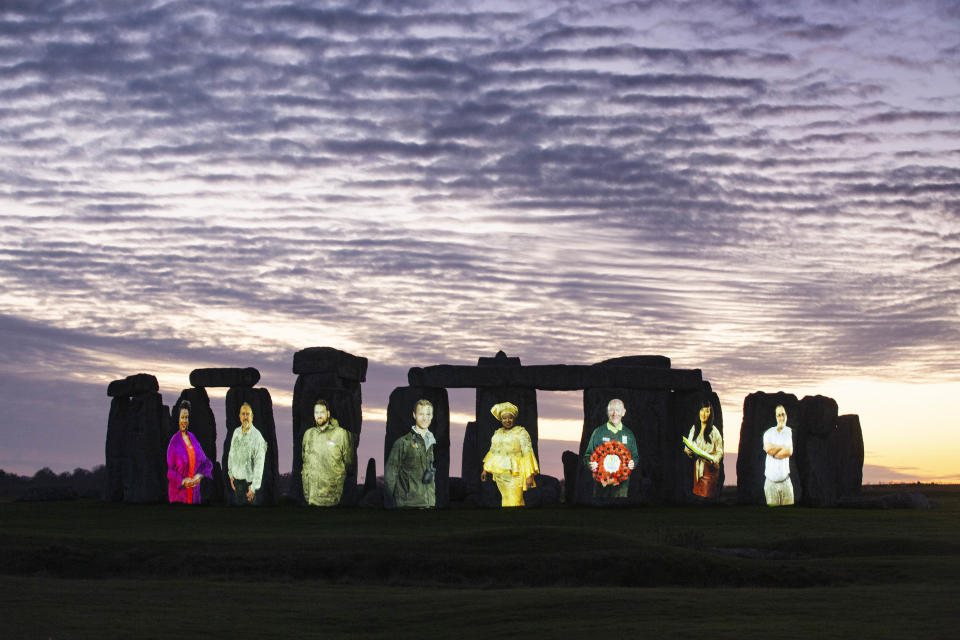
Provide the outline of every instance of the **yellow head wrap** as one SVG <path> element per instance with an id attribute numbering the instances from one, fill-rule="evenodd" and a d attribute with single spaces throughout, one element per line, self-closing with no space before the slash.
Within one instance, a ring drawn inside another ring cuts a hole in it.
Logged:
<path id="1" fill-rule="evenodd" d="M 512 414 L 515 418 L 520 413 L 517 406 L 509 402 L 502 402 L 495 405 L 491 408 L 491 412 L 498 421 L 502 420 L 502 416 L 506 414 Z"/>

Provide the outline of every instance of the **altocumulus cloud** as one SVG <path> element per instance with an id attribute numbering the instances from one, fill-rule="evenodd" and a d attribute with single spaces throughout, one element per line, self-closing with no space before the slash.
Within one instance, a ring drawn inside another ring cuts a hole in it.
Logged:
<path id="1" fill-rule="evenodd" d="M 666 353 L 680 366 L 701 367 L 729 402 L 756 385 L 862 374 L 954 379 L 960 370 L 958 150 L 960 48 L 960 14 L 952 3 L 719 3 L 526 2 L 476 2 L 469 10 L 447 2 L 5 2 L 0 12 L 0 293 L 4 323 L 19 356 L 3 360 L 4 380 L 49 396 L 62 369 L 84 372 L 98 394 L 102 381 L 153 363 L 254 364 L 281 376 L 294 349 L 328 343 L 368 356 L 393 373 L 365 403 L 380 408 L 408 365 L 472 361 L 501 347 L 530 361 L 584 363 L 628 353 Z M 91 437 L 101 437 L 103 415 L 89 415 Z"/>

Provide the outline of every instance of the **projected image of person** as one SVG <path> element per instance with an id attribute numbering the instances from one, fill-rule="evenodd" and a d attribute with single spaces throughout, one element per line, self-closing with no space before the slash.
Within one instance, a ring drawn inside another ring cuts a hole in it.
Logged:
<path id="1" fill-rule="evenodd" d="M 723 455 L 723 443 L 721 433 L 713 424 L 713 417 L 712 406 L 709 401 L 703 400 L 699 412 L 700 426 L 692 425 L 685 443 L 684 451 L 688 457 L 694 459 L 694 483 L 692 494 L 704 498 L 712 498 L 718 496 L 720 491 L 720 466 Z"/>
<path id="2" fill-rule="evenodd" d="M 267 448 L 267 442 L 253 424 L 253 410 L 249 403 L 244 402 L 241 406 L 239 416 L 241 425 L 233 430 L 228 458 L 228 474 L 235 505 L 260 504 L 260 491 Z"/>
<path id="3" fill-rule="evenodd" d="M 436 504 L 434 449 L 436 438 L 429 428 L 433 418 L 434 408 L 431 402 L 421 398 L 416 405 L 413 414 L 415 423 L 408 432 L 394 442 L 386 464 L 384 478 L 385 488 L 388 498 L 388 505 L 400 508 L 433 508 Z"/>
<path id="4" fill-rule="evenodd" d="M 794 505 L 794 492 L 790 474 L 790 458 L 793 452 L 792 429 L 786 425 L 787 415 L 785 409 L 782 405 L 778 405 L 775 409 L 776 426 L 770 428 L 763 433 L 763 449 L 766 454 L 764 473 L 764 492 L 767 504 L 771 506 Z"/>
<path id="5" fill-rule="evenodd" d="M 617 498 L 626 498 L 628 494 L 630 476 L 635 468 L 639 457 L 636 437 L 632 431 L 621 422 L 627 411 L 621 399 L 611 399 L 607 406 L 608 421 L 594 430 L 585 449 L 583 459 L 585 465 L 594 473 L 593 492 L 594 497 Z"/>
<path id="6" fill-rule="evenodd" d="M 189 417 L 192 406 L 189 401 L 183 401 L 180 406 L 179 417 L 179 430 L 171 438 L 166 451 L 168 488 L 168 498 L 170 503 L 201 504 L 200 485 L 202 477 L 212 478 L 213 463 L 205 454 L 196 438 L 189 430 Z"/>
<path id="7" fill-rule="evenodd" d="M 530 435 L 523 427 L 514 424 L 520 410 L 510 402 L 502 402 L 493 406 L 490 411 L 502 425 L 492 436 L 490 449 L 484 458 L 481 481 L 486 481 L 488 474 L 492 475 L 501 494 L 503 507 L 521 506 L 525 505 L 523 495 L 524 491 L 535 486 L 534 476 L 540 472 L 533 450 Z"/>
<path id="8" fill-rule="evenodd" d="M 315 425 L 305 432 L 302 441 L 302 479 L 304 498 L 308 504 L 316 506 L 334 506 L 340 503 L 348 467 L 354 462 L 354 452 L 352 438 L 348 431 L 339 426 L 337 419 L 333 418 L 325 400 L 319 399 L 314 406 Z"/>

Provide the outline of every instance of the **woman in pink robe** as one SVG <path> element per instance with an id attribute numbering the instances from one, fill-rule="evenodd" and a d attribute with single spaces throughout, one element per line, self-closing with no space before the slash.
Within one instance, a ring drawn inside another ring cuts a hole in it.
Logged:
<path id="1" fill-rule="evenodd" d="M 179 416 L 179 431 L 172 436 L 167 451 L 168 498 L 170 503 L 200 504 L 201 500 L 199 487 L 202 477 L 212 478 L 212 462 L 204 453 L 194 435 L 188 431 L 191 404 L 185 400 L 181 405 Z"/>

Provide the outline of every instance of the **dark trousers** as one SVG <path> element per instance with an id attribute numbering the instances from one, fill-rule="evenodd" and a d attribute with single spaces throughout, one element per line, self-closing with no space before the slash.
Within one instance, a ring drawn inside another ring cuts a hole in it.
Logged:
<path id="1" fill-rule="evenodd" d="M 247 505 L 260 505 L 261 490 L 255 491 L 253 499 L 249 501 L 247 493 L 251 483 L 245 480 L 239 479 L 234 479 L 233 482 L 235 488 L 232 496 L 231 503 L 238 506 Z"/>

